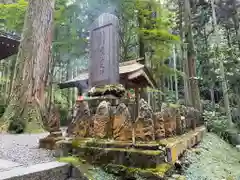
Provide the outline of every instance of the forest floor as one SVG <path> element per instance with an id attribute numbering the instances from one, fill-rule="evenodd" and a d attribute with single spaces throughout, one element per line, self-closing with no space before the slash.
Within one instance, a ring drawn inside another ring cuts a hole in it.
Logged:
<path id="1" fill-rule="evenodd" d="M 240 153 L 234 148 L 214 134 L 207 133 L 202 142 L 196 147 L 192 149 L 187 151 L 184 155 L 181 160 L 184 165 L 183 170 L 183 174 L 187 180 L 224 180 L 222 179 L 231 180 L 240 180 Z M 29 165 L 46 162 L 54 161 L 53 152 L 48 150 L 38 149 L 38 139 L 44 137 L 48 134 L 43 133 L 41 134 L 24 134 L 20 135 L 0 134 L 0 159 L 8 160 L 19 163 L 25 165 Z M 94 172 L 93 174 L 96 180 L 117 180 L 118 178 L 112 176 L 107 174 L 99 168 L 94 168 Z M 168 178 L 171 179 L 178 179 L 176 178 Z"/>
<path id="2" fill-rule="evenodd" d="M 216 135 L 211 133 L 207 133 L 203 140 L 197 147 L 187 151 L 182 159 L 183 163 L 186 165 L 184 169 L 184 174 L 187 180 L 224 180 L 222 179 L 231 180 L 240 180 L 240 152 L 235 148 L 230 145 Z"/>

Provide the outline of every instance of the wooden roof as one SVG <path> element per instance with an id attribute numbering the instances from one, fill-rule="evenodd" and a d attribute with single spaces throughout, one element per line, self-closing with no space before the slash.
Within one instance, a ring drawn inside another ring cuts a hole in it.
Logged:
<path id="1" fill-rule="evenodd" d="M 18 47 L 20 43 L 20 37 L 19 37 L 15 35 L 3 32 L 0 31 L 0 60 L 4 59 L 15 54 L 17 54 L 18 50 Z"/>
<path id="2" fill-rule="evenodd" d="M 120 75 L 120 83 L 124 85 L 126 88 L 143 87 L 150 87 L 154 88 L 157 86 L 156 83 L 148 69 L 144 66 L 146 65 L 141 64 L 136 60 L 132 60 L 122 63 L 120 63 L 119 71 Z M 62 83 L 59 83 L 59 87 L 63 89 L 63 88 L 78 87 L 82 89 L 87 89 L 88 87 L 88 72 L 87 70 L 75 78 Z"/>

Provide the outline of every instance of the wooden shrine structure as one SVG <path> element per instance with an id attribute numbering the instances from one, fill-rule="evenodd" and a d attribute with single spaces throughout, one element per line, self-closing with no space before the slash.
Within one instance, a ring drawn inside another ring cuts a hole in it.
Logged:
<path id="1" fill-rule="evenodd" d="M 140 59 L 127 61 L 119 64 L 120 83 L 124 86 L 126 90 L 130 89 L 134 89 L 135 91 L 135 100 L 134 104 L 130 103 L 128 99 L 126 104 L 132 104 L 132 106 L 136 106 L 132 109 L 136 109 L 132 113 L 134 117 L 138 117 L 139 102 L 140 98 L 142 98 L 140 93 L 143 88 L 151 87 L 152 88 L 157 88 L 157 84 L 148 68 L 143 64 L 139 62 L 145 61 L 143 60 L 145 59 L 141 58 Z M 78 91 L 83 91 L 88 89 L 88 72 L 86 69 L 85 71 L 75 78 L 71 80 L 64 82 L 58 84 L 61 89 L 74 87 L 78 88 Z M 100 98 L 94 99 L 96 98 L 91 98 L 88 100 L 105 100 Z"/>
<path id="2" fill-rule="evenodd" d="M 120 82 L 121 84 L 125 86 L 126 89 L 133 88 L 143 88 L 147 87 L 156 88 L 157 84 L 149 70 L 144 64 L 140 63 L 140 61 L 143 61 L 143 58 L 140 59 L 127 61 L 119 64 Z M 88 87 L 88 70 L 84 70 L 80 75 L 73 79 L 58 84 L 61 89 L 67 88 L 76 87 L 80 89 L 87 89 Z"/>
<path id="3" fill-rule="evenodd" d="M 11 56 L 15 54 L 17 54 L 18 50 L 18 47 L 20 43 L 20 37 L 16 35 L 11 33 L 7 33 L 2 31 L 0 31 L 0 60 L 4 59 Z"/>

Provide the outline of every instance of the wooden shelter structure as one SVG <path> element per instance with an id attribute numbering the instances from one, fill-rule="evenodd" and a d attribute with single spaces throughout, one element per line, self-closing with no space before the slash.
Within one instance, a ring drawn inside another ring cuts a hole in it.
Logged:
<path id="1" fill-rule="evenodd" d="M 0 31 L 0 60 L 4 59 L 15 54 L 17 54 L 18 50 L 18 47 L 20 43 L 20 37 L 11 33 L 7 33 L 2 31 Z"/>
<path id="2" fill-rule="evenodd" d="M 130 102 L 128 98 L 127 102 L 128 106 L 132 106 L 132 110 L 130 113 L 133 118 L 134 122 L 138 116 L 139 112 L 139 108 L 140 90 L 147 87 L 156 88 L 157 88 L 157 84 L 149 70 L 146 66 L 138 61 L 145 60 L 141 58 L 141 59 L 124 62 L 119 64 L 120 84 L 122 84 L 125 88 L 126 89 L 134 89 L 135 91 L 135 100 L 134 102 Z M 88 88 L 88 72 L 86 69 L 84 72 L 75 78 L 59 84 L 60 89 L 66 88 L 77 87 L 78 91 L 87 90 Z M 114 97 L 94 97 L 96 98 L 91 98 L 86 101 L 90 101 L 94 100 L 98 102 L 94 105 L 96 106 L 91 109 L 96 109 L 97 106 L 100 101 L 106 99 L 111 100 L 118 99 Z"/>
<path id="3" fill-rule="evenodd" d="M 126 89 L 133 88 L 142 88 L 149 87 L 156 88 L 157 86 L 156 82 L 155 81 L 147 67 L 143 64 L 139 63 L 139 61 L 137 60 L 132 60 L 126 62 L 120 63 L 119 69 L 120 77 L 120 83 L 125 86 Z M 84 72 L 75 78 L 58 84 L 61 89 L 66 88 L 76 87 L 80 89 L 88 89 L 88 72 L 86 69 Z"/>

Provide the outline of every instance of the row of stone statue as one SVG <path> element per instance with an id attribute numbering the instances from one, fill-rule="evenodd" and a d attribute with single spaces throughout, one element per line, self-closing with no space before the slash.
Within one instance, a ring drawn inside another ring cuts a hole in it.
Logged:
<path id="1" fill-rule="evenodd" d="M 98 107 L 95 114 L 91 114 L 87 102 L 80 102 L 76 108 L 76 114 L 73 120 L 69 126 L 67 132 L 69 136 L 79 137 L 83 137 L 106 138 L 113 139 L 119 141 L 128 141 L 132 140 L 133 135 L 137 141 L 148 141 L 159 140 L 167 137 L 171 137 L 175 135 L 179 135 L 196 127 L 200 122 L 198 121 L 199 117 L 199 113 L 193 108 L 188 108 L 182 105 L 164 104 L 163 105 L 160 112 L 156 112 L 154 113 L 152 109 L 145 100 L 141 99 L 139 103 L 139 113 L 138 117 L 134 122 L 129 109 L 124 103 L 120 103 L 116 108 L 112 107 L 110 103 L 105 101 L 101 102 Z"/>

